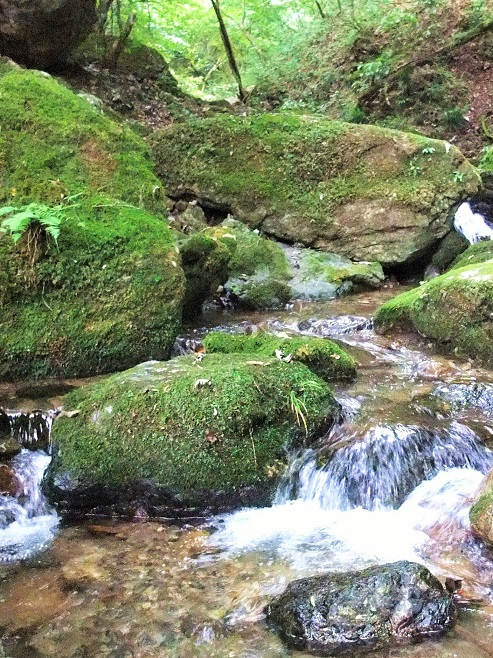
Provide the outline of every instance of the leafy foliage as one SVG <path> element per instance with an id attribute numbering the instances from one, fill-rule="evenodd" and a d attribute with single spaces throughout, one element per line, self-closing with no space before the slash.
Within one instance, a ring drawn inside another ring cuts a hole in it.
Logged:
<path id="1" fill-rule="evenodd" d="M 60 227 L 63 220 L 66 208 L 59 206 L 52 207 L 41 203 L 34 202 L 19 210 L 12 206 L 7 206 L 0 209 L 0 217 L 9 216 L 1 222 L 1 230 L 10 234 L 16 244 L 27 231 L 39 231 L 54 242 L 57 246 L 60 232 Z"/>

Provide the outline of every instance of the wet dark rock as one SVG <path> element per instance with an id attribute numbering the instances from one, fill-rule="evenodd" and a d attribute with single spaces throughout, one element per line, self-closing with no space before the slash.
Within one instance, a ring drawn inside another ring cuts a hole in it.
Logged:
<path id="1" fill-rule="evenodd" d="M 253 486 L 237 487 L 232 491 L 221 491 L 207 490 L 197 491 L 186 499 L 169 489 L 158 486 L 150 480 L 142 480 L 130 486 L 103 486 L 93 483 L 88 479 L 72 477 L 68 472 L 56 473 L 56 461 L 49 468 L 43 487 L 44 491 L 55 504 L 59 512 L 67 519 L 81 518 L 87 515 L 103 517 L 119 516 L 139 520 L 145 513 L 145 518 L 166 518 L 170 519 L 204 517 L 227 512 L 244 507 L 267 506 L 271 504 L 276 482 L 267 482 Z"/>
<path id="2" fill-rule="evenodd" d="M 298 329 L 303 332 L 312 333 L 323 337 L 328 336 L 334 336 L 342 334 L 348 334 L 364 330 L 371 330 L 373 326 L 372 320 L 361 316 L 343 315 L 325 319 L 309 319 L 298 322 Z"/>
<path id="3" fill-rule="evenodd" d="M 478 382 L 472 383 L 463 383 L 445 384 L 441 385 L 434 390 L 432 395 L 447 402 L 456 410 L 472 408 L 479 409 L 487 416 L 493 416 L 493 384 Z"/>
<path id="4" fill-rule="evenodd" d="M 301 579 L 290 584 L 284 593 L 275 599 L 266 609 L 267 617 L 270 623 L 277 628 L 282 638 L 290 647 L 321 655 L 352 655 L 356 652 L 365 652 L 398 644 L 414 643 L 427 638 L 441 636 L 453 625 L 456 613 L 454 603 L 440 583 L 424 566 L 402 560 L 396 563 L 372 567 L 359 571 Z"/>
<path id="5" fill-rule="evenodd" d="M 20 485 L 19 481 L 16 476 L 14 471 L 6 464 L 0 464 L 0 495 L 14 496 L 18 493 L 20 489 Z"/>
<path id="6" fill-rule="evenodd" d="M 5 436 L 0 439 L 0 458 L 9 458 L 14 456 L 21 451 L 21 447 L 19 443 L 13 438 L 9 436 Z"/>
<path id="7" fill-rule="evenodd" d="M 95 0 L 29 0 L 0 0 L 0 53 L 25 64 L 39 68 L 50 67 L 65 60 L 70 52 L 90 33 L 95 21 Z"/>

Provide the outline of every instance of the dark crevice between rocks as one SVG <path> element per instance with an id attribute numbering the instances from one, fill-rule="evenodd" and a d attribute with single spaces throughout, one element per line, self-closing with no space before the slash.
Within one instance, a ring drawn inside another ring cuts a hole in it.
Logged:
<path id="1" fill-rule="evenodd" d="M 229 204 L 221 203 L 205 198 L 199 198 L 192 192 L 187 191 L 176 195 L 168 195 L 177 206 L 179 206 L 180 202 L 189 203 L 194 203 L 201 208 L 204 213 L 208 226 L 216 226 L 222 223 L 232 213 L 232 209 Z"/>
<path id="2" fill-rule="evenodd" d="M 382 264 L 383 270 L 386 276 L 394 277 L 400 284 L 415 284 L 424 279 L 427 268 L 431 265 L 433 256 L 437 251 L 442 241 L 437 239 L 433 244 L 422 250 L 413 254 L 413 258 L 402 263 L 390 265 Z"/>

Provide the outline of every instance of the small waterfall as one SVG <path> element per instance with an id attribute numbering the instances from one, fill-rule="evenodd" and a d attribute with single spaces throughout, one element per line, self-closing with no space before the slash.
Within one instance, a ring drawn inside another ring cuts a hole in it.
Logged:
<path id="1" fill-rule="evenodd" d="M 469 203 L 465 202 L 460 205 L 456 212 L 454 222 L 454 228 L 466 238 L 470 244 L 474 244 L 482 240 L 493 238 L 493 228 L 480 213 L 474 213 Z"/>
<path id="2" fill-rule="evenodd" d="M 5 493 L 0 494 L 0 564 L 27 558 L 40 550 L 52 540 L 58 524 L 58 518 L 54 511 L 49 508 L 41 491 L 41 484 L 44 473 L 51 459 L 47 453 L 54 413 L 39 410 L 30 412 L 0 410 L 0 436 L 12 438 L 23 450 L 2 467 L 7 470 L 14 484 L 9 496 Z"/>
<path id="3" fill-rule="evenodd" d="M 284 496 L 295 490 L 299 498 L 316 502 L 323 509 L 346 510 L 357 507 L 372 510 L 398 506 L 423 481 L 432 479 L 439 471 L 455 468 L 469 468 L 485 473 L 493 466 L 493 453 L 484 446 L 478 436 L 469 428 L 457 422 L 451 422 L 449 426 L 439 430 L 399 424 L 391 425 L 378 425 L 372 428 L 361 438 L 354 440 L 346 436 L 347 443 L 338 449 L 331 449 L 332 453 L 324 468 L 317 468 L 317 460 L 321 456 L 314 453 L 306 453 L 304 463 L 298 465 L 298 481 L 291 485 L 291 492 L 285 489 Z"/>
<path id="4" fill-rule="evenodd" d="M 44 412 L 40 410 L 36 410 L 31 412 L 13 411 L 4 410 L 0 408 L 0 435 L 5 436 L 9 436 L 19 443 L 20 446 L 33 450 L 40 449 L 47 449 L 49 445 L 49 441 L 54 414 L 53 412 Z"/>

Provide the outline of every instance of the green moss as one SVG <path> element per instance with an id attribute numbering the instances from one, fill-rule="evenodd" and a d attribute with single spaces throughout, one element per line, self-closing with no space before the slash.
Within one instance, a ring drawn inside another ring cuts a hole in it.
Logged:
<path id="1" fill-rule="evenodd" d="M 378 308 L 374 320 L 376 329 L 383 333 L 394 328 L 405 328 L 409 323 L 409 319 L 408 312 L 410 307 L 420 294 L 421 288 L 416 288 L 405 292 L 393 298 Z"/>
<path id="2" fill-rule="evenodd" d="M 304 270 L 304 279 L 309 280 L 317 279 L 337 285 L 347 282 L 353 283 L 355 287 L 361 286 L 366 287 L 379 287 L 383 281 L 385 277 L 384 273 L 380 264 L 376 262 L 371 263 L 367 262 L 353 262 L 336 254 L 328 254 L 324 252 L 317 252 L 310 249 L 302 260 L 302 266 Z"/>
<path id="3" fill-rule="evenodd" d="M 485 525 L 485 521 L 488 517 L 490 520 L 493 516 L 493 488 L 490 487 L 481 494 L 475 501 L 471 507 L 469 515 L 472 528 L 475 530 L 483 529 Z M 488 525 L 491 527 L 491 520 Z M 491 537 L 489 537 L 489 538 L 491 542 Z"/>
<path id="4" fill-rule="evenodd" d="M 0 259 L 4 288 L 0 297 L 2 316 L 0 335 L 0 374 L 5 378 L 89 375 L 130 366 L 144 359 L 166 357 L 180 326 L 184 283 L 179 257 L 166 221 L 157 214 L 164 206 L 160 184 L 154 175 L 146 145 L 132 131 L 94 110 L 90 104 L 46 74 L 24 70 L 0 61 L 0 204 L 21 206 L 32 201 L 63 205 L 66 209 L 57 246 L 44 244 L 39 257 L 32 262 L 24 239 L 15 246 L 9 236 L 0 237 Z"/>
<path id="5" fill-rule="evenodd" d="M 187 281 L 187 291 L 184 311 L 189 318 L 199 313 L 202 302 L 215 293 L 219 285 L 225 285 L 237 295 L 240 304 L 251 309 L 262 309 L 281 306 L 287 303 L 292 297 L 291 289 L 287 283 L 291 275 L 290 268 L 283 250 L 276 242 L 266 239 L 237 221 L 228 218 L 219 226 L 207 228 L 195 234 L 182 242 L 180 248 Z"/>
<path id="6" fill-rule="evenodd" d="M 386 303 L 378 309 L 375 319 L 376 328 L 384 332 L 397 326 L 413 330 L 433 339 L 448 349 L 473 358 L 477 358 L 487 363 L 493 363 L 493 260 L 473 265 L 454 269 L 422 285 L 418 288 L 403 294 Z"/>
<path id="7" fill-rule="evenodd" d="M 73 209 L 61 229 L 58 251 L 53 248 L 34 266 L 35 286 L 28 287 L 24 276 L 29 269 L 22 254 L 5 238 L 0 241 L 0 261 L 9 265 L 9 299 L 2 304 L 2 329 L 0 333 L 0 371 L 3 377 L 11 378 L 57 375 L 88 375 L 120 369 L 151 357 L 160 358 L 167 356 L 181 323 L 181 305 L 184 283 L 178 255 L 169 230 L 163 221 L 140 209 L 121 205 L 113 201 L 92 209 Z"/>
<path id="8" fill-rule="evenodd" d="M 372 126 L 357 126 L 311 116 L 269 114 L 257 116 L 222 116 L 170 126 L 151 137 L 151 143 L 160 179 L 178 197 L 183 189 L 193 189 L 198 198 L 211 199 L 230 208 L 237 218 L 281 239 L 338 252 L 358 260 L 374 260 L 384 263 L 396 257 L 385 255 L 385 245 L 378 244 L 371 231 L 356 230 L 362 223 L 373 230 L 379 230 L 374 224 L 380 221 L 385 240 L 390 240 L 401 261 L 409 256 L 410 251 L 422 249 L 437 241 L 437 225 L 442 237 L 448 230 L 449 212 L 455 200 L 478 188 L 478 176 L 457 149 L 421 136 L 401 133 Z M 372 218 L 364 217 L 372 209 Z"/>
<path id="9" fill-rule="evenodd" d="M 485 240 L 470 246 L 452 262 L 451 269 L 455 269 L 484 262 L 493 259 L 493 242 L 490 240 Z"/>
<path id="10" fill-rule="evenodd" d="M 356 374 L 356 363 L 344 350 L 328 339 L 305 337 L 280 338 L 274 334 L 263 332 L 245 335 L 229 334 L 218 332 L 211 332 L 204 338 L 204 346 L 208 352 L 219 353 L 252 353 L 261 358 L 275 356 L 277 350 L 285 357 L 291 355 L 292 361 L 298 361 L 305 364 L 320 377 L 327 381 L 352 379 Z"/>
<path id="11" fill-rule="evenodd" d="M 228 277 L 228 268 L 231 258 L 231 250 L 208 229 L 195 234 L 180 244 L 180 252 L 186 279 L 186 288 L 183 312 L 185 318 L 192 318 L 200 314 L 202 303 L 216 293 L 219 286 L 225 283 Z"/>
<path id="12" fill-rule="evenodd" d="M 199 489 L 230 489 L 266 481 L 271 466 L 280 459 L 286 463 L 286 448 L 302 431 L 298 425 L 290 401 L 294 398 L 302 403 L 309 433 L 319 431 L 336 407 L 329 386 L 303 365 L 284 363 L 268 358 L 263 365 L 253 363 L 251 356 L 207 354 L 199 364 L 193 357 L 180 357 L 165 363 L 146 363 L 70 394 L 63 400 L 67 409 L 78 408 L 77 417 L 58 419 L 52 431 L 57 451 L 56 471 L 104 485 L 124 485 L 145 477 L 187 498 Z"/>
<path id="13" fill-rule="evenodd" d="M 0 123 L 2 135 L 0 142 L 0 172 L 2 183 L 0 190 L 0 203 L 19 204 L 34 200 L 56 203 L 65 197 L 77 194 L 94 195 L 102 193 L 154 211 L 163 209 L 161 185 L 153 173 L 148 150 L 142 140 L 129 129 L 94 110 L 88 102 L 47 75 L 36 71 L 18 69 L 0 62 Z"/>

